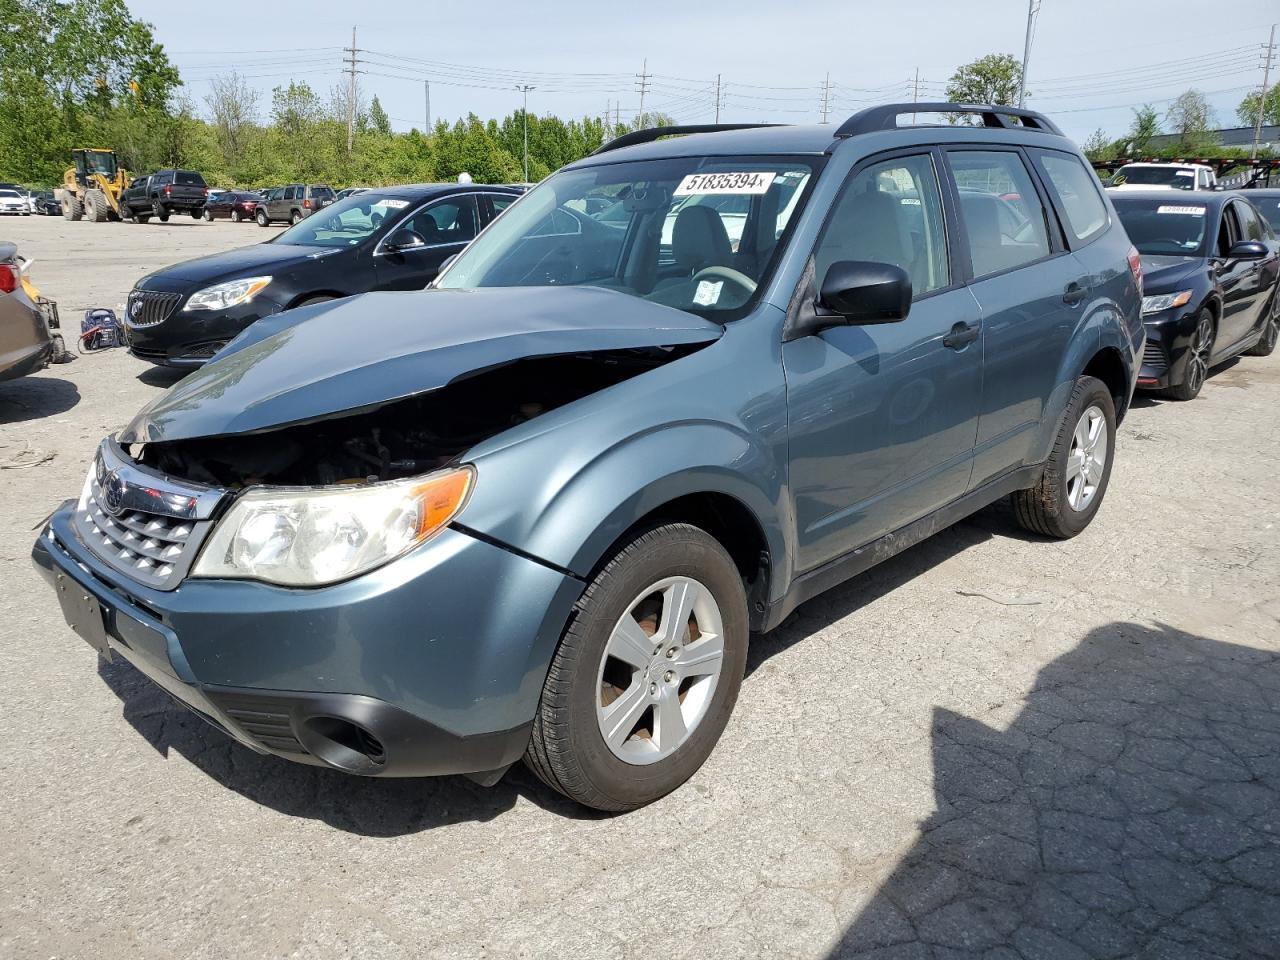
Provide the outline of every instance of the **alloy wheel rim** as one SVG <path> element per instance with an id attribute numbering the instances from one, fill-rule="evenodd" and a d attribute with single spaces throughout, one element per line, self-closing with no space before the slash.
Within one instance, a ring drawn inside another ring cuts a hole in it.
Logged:
<path id="1" fill-rule="evenodd" d="M 1095 404 L 1084 410 L 1073 432 L 1067 467 L 1067 503 L 1076 512 L 1084 511 L 1094 502 L 1104 475 L 1107 460 L 1108 428 L 1105 415 L 1100 407 Z"/>
<path id="2" fill-rule="evenodd" d="M 1268 350 L 1274 349 L 1277 341 L 1280 337 L 1280 293 L 1273 298 L 1272 307 L 1266 328 L 1263 335 L 1264 346 Z"/>
<path id="3" fill-rule="evenodd" d="M 1191 346 L 1191 352 L 1188 363 L 1187 384 L 1193 393 L 1198 391 L 1206 380 L 1212 343 L 1212 321 L 1207 315 L 1202 317 L 1196 329 Z"/>
<path id="4" fill-rule="evenodd" d="M 662 579 L 636 596 L 610 633 L 598 670 L 595 699 L 599 731 L 610 751 L 621 761 L 636 765 L 652 764 L 674 754 L 690 737 L 709 711 L 723 665 L 723 618 L 714 597 L 704 585 L 689 577 L 677 576 Z"/>

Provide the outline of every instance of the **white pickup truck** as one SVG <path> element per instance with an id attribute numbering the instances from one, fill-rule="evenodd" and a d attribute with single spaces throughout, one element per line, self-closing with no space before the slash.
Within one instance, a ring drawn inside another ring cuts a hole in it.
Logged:
<path id="1" fill-rule="evenodd" d="M 1124 165 L 1115 172 L 1107 186 L 1116 190 L 1214 190 L 1219 188 L 1215 170 L 1207 165 L 1190 163 L 1171 163 L 1137 162 Z"/>

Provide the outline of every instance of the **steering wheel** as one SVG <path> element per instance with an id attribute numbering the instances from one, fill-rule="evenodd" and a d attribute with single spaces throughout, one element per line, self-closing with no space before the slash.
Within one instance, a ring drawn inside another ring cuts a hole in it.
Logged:
<path id="1" fill-rule="evenodd" d="M 696 282 L 713 277 L 719 279 L 731 282 L 741 288 L 750 296 L 757 288 L 757 282 L 738 270 L 728 267 L 716 265 L 711 265 L 696 272 L 692 277 L 692 281 Z"/>

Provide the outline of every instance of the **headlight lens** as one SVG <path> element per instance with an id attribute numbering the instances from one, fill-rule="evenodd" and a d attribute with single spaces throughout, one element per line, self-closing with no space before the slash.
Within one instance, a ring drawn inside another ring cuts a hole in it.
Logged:
<path id="1" fill-rule="evenodd" d="M 263 276 L 230 281 L 200 290 L 191 296 L 183 307 L 184 311 L 207 309 L 224 309 L 249 301 L 272 281 L 272 276 Z"/>
<path id="2" fill-rule="evenodd" d="M 355 577 L 397 558 L 438 532 L 463 508 L 474 481 L 474 469 L 465 467 L 426 476 L 366 485 L 305 488 L 251 488 L 243 493 L 215 528 L 195 564 L 193 576 L 253 579 L 290 586 L 319 586 Z"/>
<path id="3" fill-rule="evenodd" d="M 1148 296 L 1144 297 L 1142 303 L 1142 315 L 1147 315 L 1182 306 L 1188 303 L 1192 299 L 1193 290 L 1185 290 L 1177 293 Z"/>

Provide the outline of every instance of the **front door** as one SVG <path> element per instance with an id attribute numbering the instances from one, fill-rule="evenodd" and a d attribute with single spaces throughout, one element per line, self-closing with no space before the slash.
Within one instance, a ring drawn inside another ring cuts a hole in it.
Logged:
<path id="1" fill-rule="evenodd" d="M 1260 260 L 1242 260 L 1225 258 L 1218 270 L 1224 293 L 1224 308 L 1215 345 L 1215 353 L 1231 347 L 1256 330 L 1261 312 L 1267 304 L 1266 294 L 1270 288 L 1269 283 L 1264 287 L 1263 278 L 1275 276 L 1268 262 Z M 1247 240 L 1266 241 L 1265 231 L 1259 216 L 1249 205 L 1232 200 L 1223 212 L 1230 234 L 1229 243 Z"/>
<path id="2" fill-rule="evenodd" d="M 477 233 L 478 209 L 474 193 L 447 197 L 428 204 L 404 220 L 380 241 L 376 254 L 377 285 L 379 289 L 419 290 L 425 288 L 436 276 L 445 260 L 461 251 Z M 423 241 L 413 246 L 399 245 L 399 249 L 387 249 L 398 237 Z"/>
<path id="3" fill-rule="evenodd" d="M 833 263 L 848 260 L 886 262 L 901 266 L 913 280 L 913 304 L 905 321 L 877 325 L 841 326 L 783 344 L 789 411 L 790 477 L 799 541 L 798 571 L 810 570 L 933 511 L 964 494 L 970 476 L 982 380 L 982 340 L 978 307 L 967 289 L 958 286 L 944 225 L 954 216 L 939 186 L 937 153 L 925 152 L 869 161 L 852 173 L 814 251 L 815 288 Z"/>

